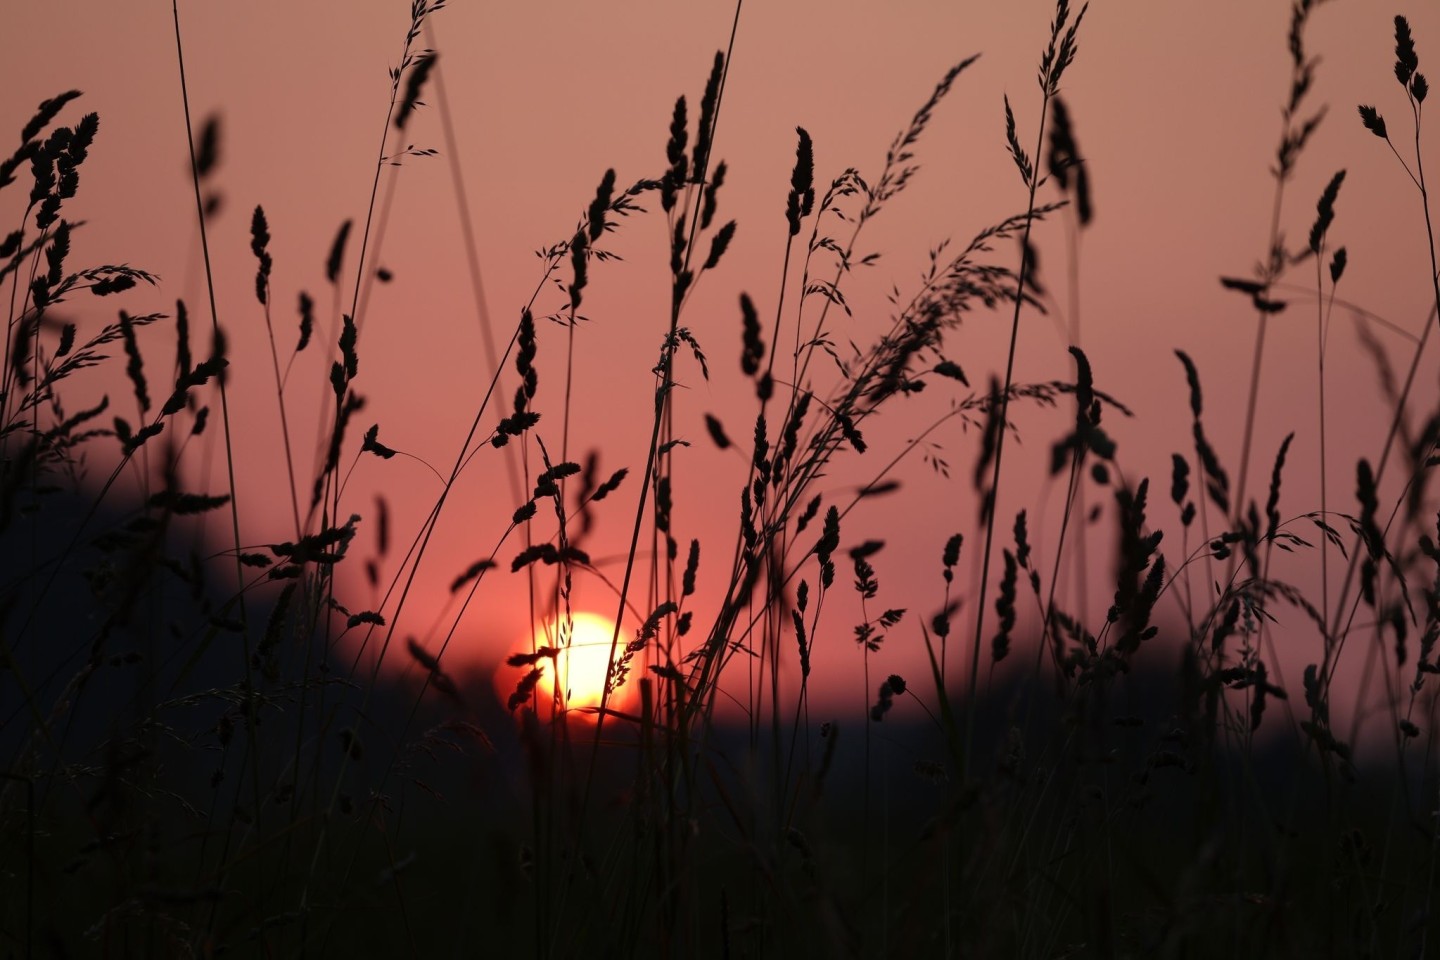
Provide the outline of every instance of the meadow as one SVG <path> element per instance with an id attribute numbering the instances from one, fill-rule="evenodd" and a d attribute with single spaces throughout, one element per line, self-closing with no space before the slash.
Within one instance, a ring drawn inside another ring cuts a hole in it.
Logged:
<path id="1" fill-rule="evenodd" d="M 1144 346 L 1167 330 L 1110 334 L 1081 324 L 1085 239 L 1106 214 L 1105 155 L 1084 149 L 1103 106 L 1071 95 L 1101 9 L 1058 0 L 1033 38 L 1024 85 L 986 86 L 981 52 L 963 49 L 920 93 L 871 167 L 846 166 L 799 118 L 784 121 L 764 182 L 726 159 L 752 12 L 738 4 L 661 114 L 643 117 L 640 175 L 594 154 L 582 64 L 568 81 L 575 143 L 561 157 L 588 177 L 583 196 L 526 182 L 474 183 L 455 129 L 467 108 L 444 71 L 463 55 L 445 0 L 397 5 L 375 150 L 355 162 L 365 181 L 315 250 L 283 236 L 312 212 L 236 193 L 228 115 L 196 106 L 195 75 L 222 53 L 189 40 L 180 3 L 166 9 L 187 221 L 166 228 L 189 266 L 179 280 L 117 254 L 91 261 L 89 193 L 111 126 L 80 90 L 48 90 L 0 167 L 0 278 L 9 302 L 0 389 L 0 949 L 5 956 L 1426 957 L 1437 950 L 1440 849 L 1440 513 L 1428 476 L 1440 460 L 1440 404 L 1428 341 L 1440 311 L 1424 130 L 1426 35 L 1403 16 L 1375 15 L 1374 84 L 1344 103 L 1319 102 L 1313 33 L 1332 4 L 1297 0 L 1271 45 L 1282 72 L 1272 143 L 1234 210 L 1205 196 L 1216 215 L 1269 227 L 1253 250 L 1227 234 L 1228 272 L 1204 278 L 1239 323 L 1206 329 L 1225 360 L 1173 343 L 1158 360 Z M 966 135 L 1005 163 L 996 183 L 937 172 L 926 150 L 957 101 L 976 101 L 988 124 Z M 1006 213 L 933 241 L 900 213 L 934 183 L 1001 203 Z M 1317 145 L 1335 127 L 1379 159 L 1389 186 L 1339 168 Z M 1148 269 L 1162 236 L 1133 235 L 1137 272 L 1107 273 L 1138 306 L 1168 275 Z M 477 217 L 466 190 L 511 193 L 562 220 Z M 496 234 L 532 252 L 519 302 L 496 302 L 518 284 L 481 254 Z M 1410 272 L 1394 302 L 1371 302 L 1375 262 Z M 294 204 L 327 186 L 310 174 L 273 190 Z M 442 244 L 435 194 L 459 226 Z M 320 127 L 353 106 L 308 106 Z M 536 183 L 559 162 L 536 150 Z"/>

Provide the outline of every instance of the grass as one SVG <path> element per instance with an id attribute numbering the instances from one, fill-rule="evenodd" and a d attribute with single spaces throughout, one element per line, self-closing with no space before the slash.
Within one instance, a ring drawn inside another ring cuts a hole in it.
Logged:
<path id="1" fill-rule="evenodd" d="M 700 90 L 675 101 L 655 170 L 631 182 L 607 168 L 560 241 L 541 248 L 533 292 L 507 331 L 487 312 L 475 224 L 462 220 L 470 289 L 490 356 L 467 431 L 441 466 L 423 523 L 393 532 L 389 503 L 352 494 L 353 474 L 404 457 L 402 425 L 366 422 L 365 332 L 401 178 L 433 150 L 410 145 L 411 125 L 438 122 L 461 211 L 466 180 L 434 38 L 445 3 L 413 0 L 396 61 L 363 219 L 341 225 L 324 264 L 330 299 L 281 289 L 264 205 L 249 215 L 255 302 L 218 298 L 211 264 L 221 133 L 190 115 L 184 20 L 174 4 L 176 63 L 210 321 L 207 347 L 187 306 L 135 316 L 163 294 L 157 276 L 132 266 L 72 264 L 84 166 L 101 125 L 74 91 L 42 102 L 0 176 L 16 225 L 0 245 L 9 308 L 0 391 L 0 942 L 9 956 L 416 955 L 655 956 L 1424 956 L 1436 949 L 1440 556 L 1427 477 L 1440 445 L 1440 418 L 1415 399 L 1432 310 L 1401 383 L 1378 352 L 1393 412 L 1377 457 L 1328 443 L 1326 357 L 1346 264 L 1344 171 L 1297 215 L 1293 183 L 1324 112 L 1308 101 L 1318 61 L 1305 46 L 1315 2 L 1294 4 L 1269 238 L 1252 275 L 1219 278 L 1257 317 L 1235 484 L 1205 392 L 1218 375 L 1175 350 L 1189 402 L 1189 439 L 1158 466 L 1117 444 L 1115 424 L 1140 412 L 1108 388 L 1079 342 L 1078 253 L 1094 212 L 1082 106 L 1065 99 L 1063 78 L 1085 68 L 1086 9 L 1060 0 L 1041 48 L 1033 101 L 1003 99 L 1004 144 L 1019 178 L 1014 212 L 961 244 L 940 243 L 882 321 L 869 311 L 870 225 L 911 196 L 926 133 L 946 100 L 967 95 L 975 56 L 945 72 L 874 170 L 820 175 L 811 133 L 797 126 L 790 180 L 765 230 L 783 231 L 783 260 L 733 305 L 708 294 L 745 235 L 727 215 L 726 96 L 743 10 Z M 576 391 L 587 296 L 611 280 L 616 238 L 646 223 L 666 237 L 667 312 L 656 318 L 650 402 L 611 414 L 644 424 L 644 458 L 605 473 L 571 413 L 605 401 Z M 1270 320 L 1314 299 L 1317 413 L 1275 450 L 1263 496 L 1255 431 Z M 1395 76 L 1404 99 L 1343 112 L 1393 152 L 1426 224 L 1433 303 L 1440 308 L 1421 133 L 1427 88 L 1407 21 L 1395 18 Z M 1056 306 L 1031 238 L 1064 229 L 1072 380 L 1025 382 L 1020 328 Z M 490 605 L 521 597 L 544 630 L 501 667 L 502 693 L 457 655 L 459 640 Z M 896 606 L 884 526 L 922 508 L 934 518 L 933 603 L 925 614 Z M 615 610 L 600 705 L 572 706 L 563 675 L 580 596 L 599 595 Z M 468 569 L 440 570 L 435 538 L 460 520 L 465 477 L 504 474 L 512 495 Z M 1009 514 L 1018 428 L 1059 417 L 1048 473 L 1065 493 L 1053 536 L 1037 503 Z M 230 404 L 231 340 L 263 326 L 275 406 Z M 1320 502 L 1297 513 L 1286 501 L 1295 435 L 1317 437 Z M 698 414 L 684 389 L 715 377 L 752 396 L 753 421 Z M 962 323 L 994 311 L 1011 319 L 1004 366 L 972 355 Z M 686 456 L 699 443 L 739 455 L 738 481 L 691 485 Z M 894 494 L 928 464 L 974 518 Z M 684 507 L 702 502 L 735 518 L 724 542 L 687 534 Z M 256 543 L 248 525 L 267 509 L 285 517 L 294 539 Z M 623 557 L 593 555 L 600 517 L 625 526 Z M 236 456 L 241 430 L 281 447 L 267 467 Z M 895 674 L 885 654 L 902 642 L 925 650 L 920 674 Z M 854 699 L 844 710 L 811 695 L 817 676 L 840 677 Z M 240 501 L 238 475 L 268 469 L 268 504 Z M 953 465 L 932 442 L 956 426 L 974 441 Z M 319 415 L 300 415 L 306 371 L 322 378 Z M 95 383 L 120 386 L 127 399 L 76 407 Z M 913 397 L 945 389 L 955 398 L 926 421 Z M 1282 674 L 1280 644 L 1308 651 L 1300 678 Z M 731 310 L 729 343 L 695 316 Z M 429 583 L 450 597 L 439 613 L 416 609 Z M 1311 227 L 1297 248 L 1282 228 L 1303 213 Z M 1347 683 L 1372 713 L 1338 706 Z M 299 298 L 293 330 L 279 304 Z"/>

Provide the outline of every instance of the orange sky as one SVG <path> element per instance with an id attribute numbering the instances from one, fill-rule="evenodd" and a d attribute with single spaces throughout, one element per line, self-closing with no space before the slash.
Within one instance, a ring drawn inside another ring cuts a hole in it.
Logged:
<path id="1" fill-rule="evenodd" d="M 754 403 L 738 375 L 740 290 L 773 311 L 785 236 L 784 207 L 798 123 L 814 136 L 818 184 L 852 165 L 873 176 L 888 144 L 950 65 L 978 51 L 983 58 L 958 81 L 917 150 L 922 174 L 868 230 L 863 248 L 884 254 L 850 291 L 857 318 L 834 334 L 862 342 L 881 326 L 891 283 L 912 290 L 929 248 L 948 236 L 957 242 L 1024 206 L 1025 194 L 1004 147 L 1001 94 L 1009 94 L 1027 150 L 1034 140 L 1039 101 L 1034 75 L 1053 8 L 1048 2 L 974 4 L 753 0 L 742 13 L 715 150 L 730 169 L 719 216 L 739 221 L 736 245 L 692 301 L 686 319 L 712 360 L 712 382 L 682 363 L 676 429 L 695 444 L 676 456 L 677 535 L 702 539 L 701 596 L 715 589 L 731 548 L 744 461 L 709 445 L 700 417 L 712 412 L 744 438 Z M 1269 174 L 1286 90 L 1288 3 L 1223 0 L 1202 5 L 1099 1 L 1089 11 L 1064 89 L 1092 178 L 1098 218 L 1083 240 L 1079 294 L 1084 342 L 1100 385 L 1141 413 L 1133 425 L 1110 422 L 1128 475 L 1155 478 L 1154 523 L 1179 533 L 1165 500 L 1171 451 L 1189 452 L 1186 393 L 1174 347 L 1194 356 L 1207 387 L 1207 426 L 1234 478 L 1255 318 L 1243 299 L 1220 289 L 1217 275 L 1248 275 L 1265 246 L 1274 186 Z M 192 110 L 223 113 L 222 212 L 212 229 L 221 317 L 235 345 L 234 381 L 247 422 L 240 434 L 242 520 L 252 543 L 287 538 L 272 383 L 249 246 L 249 210 L 262 203 L 270 220 L 277 325 L 291 338 L 300 288 L 330 308 L 322 265 L 338 223 L 363 216 L 394 64 L 409 16 L 404 0 L 258 0 L 244 4 L 182 3 Z M 456 2 L 432 19 L 478 239 L 488 304 L 502 343 L 539 276 L 534 250 L 568 237 L 607 166 L 624 183 L 660 174 L 671 104 L 681 92 L 697 103 L 713 52 L 728 40 L 733 7 L 647 0 L 611 5 Z M 171 312 L 177 296 L 201 314 L 202 294 L 169 4 L 54 1 L 0 11 L 0 56 L 10 65 L 0 128 L 17 131 L 40 100 L 73 86 L 102 121 L 71 215 L 90 222 L 76 237 L 72 263 L 126 262 L 160 274 L 162 288 L 130 295 L 127 310 Z M 1358 2 L 1321 5 L 1306 40 L 1322 60 L 1309 104 L 1332 107 L 1289 186 L 1283 222 L 1296 243 L 1309 227 L 1320 190 L 1338 168 L 1349 170 L 1331 237 L 1351 254 L 1341 294 L 1410 331 L 1420 330 L 1430 301 L 1424 228 L 1414 190 L 1387 149 L 1359 126 L 1354 104 L 1375 103 L 1404 143 L 1410 122 L 1392 73 L 1392 14 L 1410 17 L 1424 70 L 1440 44 L 1440 10 L 1415 0 L 1385 8 Z M 382 441 L 448 469 L 489 372 L 472 302 L 449 170 L 439 157 L 406 160 L 379 264 L 397 279 L 373 290 L 360 347 L 360 390 L 371 401 L 356 427 L 379 422 Z M 666 232 L 658 211 L 627 224 L 607 245 L 626 259 L 593 271 L 578 337 L 571 453 L 602 449 L 601 474 L 628 465 L 633 477 L 603 512 L 591 552 L 598 559 L 622 554 L 648 437 L 653 367 L 667 316 Z M 940 605 L 939 551 L 950 532 L 965 531 L 969 560 L 980 552 L 968 477 L 977 439 L 953 429 L 937 434 L 955 474 L 948 483 L 916 462 L 901 470 L 905 491 L 856 510 L 842 542 L 882 538 L 880 603 L 913 611 L 876 660 L 878 672 L 922 672 L 914 621 Z M 1315 509 L 1315 312 L 1300 295 L 1271 326 L 1250 490 L 1258 493 L 1281 437 L 1296 429 L 1283 513 Z M 427 634 L 452 576 L 489 550 L 516 505 L 493 455 L 467 474 L 450 505 L 402 633 Z M 1346 316 L 1336 313 L 1330 358 L 1332 497 L 1352 495 L 1355 457 L 1376 455 L 1385 420 L 1373 372 Z M 1059 514 L 1059 490 L 1034 483 L 1070 414 L 1015 410 L 1024 443 L 1010 450 L 999 516 Z M 407 543 L 439 486 L 415 461 L 364 459 L 346 492 L 353 511 L 370 515 L 375 490 L 390 496 L 397 542 Z M 488 662 L 525 645 L 519 578 L 496 577 L 456 640 Z M 869 428 L 872 454 L 831 473 L 832 494 L 863 481 L 944 407 L 937 390 L 893 410 Z M 1070 379 L 1073 371 L 1055 320 L 1028 313 L 1022 323 L 1017 380 Z M 1009 316 L 975 314 L 949 348 L 977 385 L 1002 366 Z M 836 602 L 821 641 L 838 666 L 815 672 L 820 697 L 858 695 L 851 609 Z M 541 436 L 558 449 L 564 330 L 544 323 L 539 335 Z M 1043 277 L 1066 305 L 1062 220 L 1040 230 Z M 316 354 L 297 363 L 296 418 L 303 422 L 325 378 Z M 418 147 L 445 147 L 433 90 L 405 138 Z M 1317 654 L 1313 637 L 1296 632 L 1280 643 L 1288 682 Z M 613 601 L 595 583 L 581 583 L 578 603 L 612 612 Z M 1307 556 L 1285 575 L 1313 584 L 1315 560 Z M 1381 332 L 1398 363 L 1409 359 L 1408 340 Z M 1420 377 L 1426 404 L 1435 398 L 1433 357 Z M 146 348 L 167 356 L 170 338 L 154 330 Z M 1036 523 L 1041 555 L 1054 533 Z"/>

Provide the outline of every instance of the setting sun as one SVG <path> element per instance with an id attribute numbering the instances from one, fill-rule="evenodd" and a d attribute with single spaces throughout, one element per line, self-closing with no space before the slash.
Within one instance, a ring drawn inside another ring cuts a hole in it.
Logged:
<path id="1" fill-rule="evenodd" d="M 1041 0 L 984 3 L 346 0 L 0 2 L 0 314 L 0 958 L 42 956 L 696 956 L 1362 956 L 1440 956 L 1440 347 L 1440 89 L 1440 0 L 1256 0 L 1201 4 Z"/>
<path id="2" fill-rule="evenodd" d="M 568 638 L 563 635 L 566 628 L 562 619 L 558 631 L 554 622 L 547 623 L 537 631 L 536 646 L 552 646 L 560 650 L 552 667 L 548 666 L 538 685 L 538 690 L 543 703 L 554 697 L 557 676 L 565 705 L 570 710 L 599 706 L 602 698 L 615 623 L 606 616 L 587 612 L 575 612 L 571 619 L 573 630 Z M 619 707 L 625 699 L 627 689 L 623 686 L 611 696 L 611 706 Z M 618 648 L 623 650 L 626 638 L 622 632 Z"/>

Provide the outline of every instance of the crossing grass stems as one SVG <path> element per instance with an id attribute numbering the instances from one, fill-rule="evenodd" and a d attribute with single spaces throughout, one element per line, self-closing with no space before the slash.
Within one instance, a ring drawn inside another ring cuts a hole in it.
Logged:
<path id="1" fill-rule="evenodd" d="M 72 265 L 80 172 L 102 127 L 71 90 L 41 102 L 0 174 L 7 196 L 30 190 L 0 248 L 9 306 L 0 394 L 0 538 L 28 560 L 0 589 L 6 764 L 0 789 L 6 869 L 0 938 L 12 954 L 327 955 L 377 949 L 428 955 L 474 940 L 536 956 L 983 955 L 1003 956 L 1424 955 L 1436 926 L 1436 639 L 1440 634 L 1440 548 L 1426 481 L 1440 445 L 1440 415 L 1417 410 L 1411 395 L 1431 326 L 1422 329 L 1378 458 L 1354 457 L 1355 506 L 1337 509 L 1328 479 L 1348 470 L 1327 440 L 1325 354 L 1343 272 L 1344 170 L 1325 181 L 1302 248 L 1283 241 L 1306 147 L 1324 112 L 1306 102 L 1319 62 L 1304 45 L 1316 0 L 1293 4 L 1269 243 L 1255 275 L 1220 277 L 1258 316 L 1237 483 L 1231 485 L 1194 359 L 1177 350 L 1192 444 L 1130 480 L 1106 423 L 1132 414 L 1078 344 L 1079 292 L 1069 291 L 1072 381 L 1024 381 L 1019 325 L 1057 306 L 1041 282 L 1034 239 L 1061 220 L 1073 265 L 1094 214 L 1089 157 L 1078 147 L 1087 106 L 1061 96 L 1078 57 L 1087 8 L 1057 2 L 1031 99 L 1002 100 L 1003 139 L 1020 179 L 1015 213 L 959 244 L 942 243 L 884 321 L 850 305 L 876 254 L 865 230 L 917 181 L 922 136 L 973 75 L 973 55 L 950 68 L 889 146 L 879 170 L 819 177 L 812 135 L 798 126 L 784 209 L 750 226 L 784 239 L 779 284 L 740 296 L 732 343 L 687 321 L 742 232 L 726 218 L 723 106 L 737 31 L 714 59 L 696 109 L 676 99 L 658 168 L 633 181 L 606 169 L 566 238 L 541 249 L 538 274 L 448 470 L 402 557 L 392 550 L 388 502 L 352 503 L 346 479 L 405 456 L 403 424 L 361 428 L 363 331 L 398 178 L 415 149 L 400 133 L 439 112 L 455 187 L 464 186 L 436 44 L 444 2 L 412 0 L 362 224 L 340 226 L 326 262 L 329 334 L 309 292 L 281 290 L 263 203 L 250 216 L 257 305 L 216 297 L 207 227 L 219 213 L 220 125 L 193 133 L 178 4 L 174 31 L 210 320 L 210 347 L 195 348 L 188 308 L 134 315 L 159 295 L 159 277 L 128 264 Z M 569 423 L 582 301 L 609 273 L 611 237 L 639 221 L 664 227 L 670 299 L 657 333 L 647 456 L 604 475 Z M 1276 452 L 1264 502 L 1246 497 L 1267 321 L 1292 303 L 1314 299 L 1320 507 L 1281 512 L 1291 432 Z M 886 602 L 887 545 L 869 532 L 918 458 L 949 478 L 932 439 L 945 428 L 967 446 L 970 493 L 935 505 L 935 609 L 923 616 Z M 455 670 L 452 646 L 472 608 L 523 576 L 532 620 L 557 626 L 507 658 L 515 689 L 503 706 Z M 1064 417 L 1049 463 L 1065 499 L 1050 557 L 1007 495 L 1005 450 L 1021 416 Z M 507 472 L 518 504 L 467 570 L 439 571 L 427 557 L 459 478 L 468 471 Z M 279 436 L 294 541 L 247 544 L 231 418 Z M 563 678 L 545 698 L 538 681 L 561 668 L 578 582 L 613 597 L 616 620 L 601 705 L 572 708 Z M 742 451 L 732 543 L 685 536 L 677 464 L 695 442 Z M 1391 102 L 1357 110 L 1416 189 L 1440 307 L 1420 130 L 1428 89 L 1408 22 L 1395 17 L 1395 71 L 1414 144 L 1385 121 Z M 257 311 L 268 336 L 279 426 L 227 402 L 230 348 Z M 865 435 L 876 415 L 929 388 L 952 398 L 882 463 Z M 740 426 L 682 402 L 682 377 L 732 378 L 736 350 L 755 419 Z M 1331 714 L 1340 674 L 1379 688 L 1390 753 Z M 308 369 L 329 384 L 308 480 L 288 395 Z M 997 309 L 1011 318 L 1005 363 L 971 384 L 988 362 L 966 345 L 961 324 Z M 560 441 L 535 401 L 560 361 L 542 354 L 536 328 L 549 321 L 566 328 Z M 594 521 L 634 504 L 621 577 L 591 559 Z M 411 598 L 423 576 L 447 582 L 452 598 L 439 631 L 417 636 Z M 1113 599 L 1095 620 L 1086 585 L 1061 587 L 1066 558 L 1097 576 L 1091 552 L 1113 563 Z M 193 490 L 211 411 L 220 403 L 225 490 Z M 69 400 L 122 360 L 135 412 Z M 809 696 L 812 675 L 854 676 L 854 708 L 822 717 Z M 128 304 L 93 335 L 54 310 L 87 295 Z M 52 609 L 78 573 L 89 588 L 89 618 L 49 637 Z M 386 719 L 384 661 L 400 656 L 421 680 Z M 426 777 L 488 770 L 471 803 L 447 804 Z M 1275 650 L 1278 633 L 1314 652 L 1301 678 L 1283 677 Z M 900 642 L 924 649 L 928 673 L 906 678 L 883 665 Z M 84 702 L 114 691 L 124 706 L 102 730 L 81 723 Z M 478 322 L 492 344 L 478 256 L 466 242 Z M 214 512 L 229 512 L 228 542 L 199 553 Z M 1313 288 L 1282 283 L 1284 273 L 1313 262 Z M 869 477 L 858 489 L 826 482 L 840 468 Z M 83 504 L 68 527 L 53 520 L 62 501 Z M 1112 530 L 1113 556 L 1091 531 L 1097 516 Z M 289 348 L 280 303 L 298 302 Z M 1318 604 L 1294 580 L 1318 575 Z"/>

